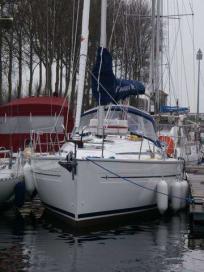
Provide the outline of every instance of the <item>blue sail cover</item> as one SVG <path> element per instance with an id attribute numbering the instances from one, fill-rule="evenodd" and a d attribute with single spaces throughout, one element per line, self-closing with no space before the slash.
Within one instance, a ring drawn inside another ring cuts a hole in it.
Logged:
<path id="1" fill-rule="evenodd" d="M 187 113 L 189 112 L 189 108 L 185 107 L 171 106 L 161 106 L 160 111 L 160 112 L 165 113 Z"/>
<path id="2" fill-rule="evenodd" d="M 99 47 L 97 53 L 97 59 L 92 71 L 92 91 L 93 95 L 99 104 L 99 93 L 100 95 L 100 105 L 106 105 L 110 103 L 114 103 L 120 100 L 123 100 L 131 95 L 140 95 L 145 93 L 145 87 L 141 82 L 133 80 L 126 80 L 116 79 L 116 78 L 113 72 L 112 65 L 112 56 L 106 48 Z"/>

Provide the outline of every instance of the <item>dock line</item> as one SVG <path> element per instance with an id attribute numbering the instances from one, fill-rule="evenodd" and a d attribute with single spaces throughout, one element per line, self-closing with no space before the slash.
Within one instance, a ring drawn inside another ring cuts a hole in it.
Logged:
<path id="1" fill-rule="evenodd" d="M 108 169 L 103 166 L 99 165 L 96 161 L 92 160 L 91 159 L 87 157 L 86 160 L 91 162 L 100 168 L 121 179 L 122 179 L 132 184 L 147 190 L 158 193 L 164 195 L 168 196 L 170 195 L 162 192 L 160 192 L 154 189 L 152 189 L 148 187 L 138 184 L 131 180 L 121 176 Z M 184 198 L 172 195 L 171 196 L 171 197 L 183 200 L 184 201 L 185 201 L 190 204 L 194 203 L 194 199 L 189 196 L 189 197 Z"/>

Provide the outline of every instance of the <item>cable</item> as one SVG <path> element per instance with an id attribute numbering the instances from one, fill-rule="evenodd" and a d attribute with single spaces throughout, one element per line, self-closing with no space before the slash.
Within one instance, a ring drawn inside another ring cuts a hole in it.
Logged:
<path id="1" fill-rule="evenodd" d="M 180 39 L 181 45 L 181 51 L 182 59 L 184 70 L 185 81 L 186 87 L 187 99 L 188 107 L 190 104 L 188 90 L 187 78 L 186 71 L 185 60 L 184 55 L 183 40 L 182 35 L 181 28 L 179 28 Z M 177 1 L 177 7 L 179 13 L 179 9 L 178 0 Z"/>
<path id="2" fill-rule="evenodd" d="M 99 164 L 87 157 L 86 156 L 86 160 L 91 162 L 100 168 L 121 179 L 122 179 L 132 184 L 144 189 L 164 195 L 168 196 L 170 195 L 162 192 L 159 192 L 155 189 L 150 188 L 143 185 L 141 185 L 127 178 L 123 177 L 112 171 Z M 184 198 L 176 196 L 172 196 L 171 194 L 171 197 L 179 199 L 184 200 L 189 203 L 193 203 L 193 198 L 188 197 Z"/>

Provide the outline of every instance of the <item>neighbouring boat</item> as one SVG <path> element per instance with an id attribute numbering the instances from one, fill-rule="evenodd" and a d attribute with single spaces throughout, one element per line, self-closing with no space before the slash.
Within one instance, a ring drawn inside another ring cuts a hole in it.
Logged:
<path id="1" fill-rule="evenodd" d="M 13 152 L 18 152 L 19 149 L 24 150 L 25 146 L 32 140 L 38 145 L 34 148 L 38 149 L 41 142 L 41 151 L 44 152 L 52 150 L 53 148 L 58 149 L 59 147 L 56 143 L 64 140 L 64 130 L 68 133 L 72 131 L 73 127 L 73 119 L 71 111 L 69 108 L 67 100 L 61 97 L 55 97 L 42 96 L 38 97 L 27 97 L 14 100 L 12 102 L 0 106 L 0 146 L 3 146 L 7 149 L 12 149 Z M 46 144 L 48 137 L 52 139 L 52 145 L 49 146 Z M 56 141 L 56 134 L 58 138 Z"/>
<path id="2" fill-rule="evenodd" d="M 14 203 L 18 205 L 16 206 L 20 206 L 24 199 L 19 199 L 18 196 L 22 193 L 23 196 L 22 187 L 23 182 L 24 184 L 23 177 L 22 166 L 21 161 L 21 157 L 18 153 L 18 155 L 13 162 L 12 154 L 10 150 L 2 149 L 1 147 L 0 154 L 0 206 L 4 205 L 10 201 L 11 197 L 12 197 L 19 203 Z"/>
<path id="3" fill-rule="evenodd" d="M 144 93 L 144 85 L 137 81 L 117 80 L 112 71 L 112 58 L 107 49 L 103 47 L 105 43 L 98 49 L 96 64 L 93 69 L 92 78 L 92 86 L 93 92 L 100 101 L 99 106 L 84 113 L 81 119 L 81 103 L 83 95 L 83 84 L 88 42 L 88 18 L 90 1 L 86 0 L 84 6 L 81 44 L 78 93 L 75 126 L 72 139 L 64 144 L 57 153 L 49 155 L 34 154 L 31 158 L 31 166 L 33 178 L 40 198 L 46 207 L 55 213 L 61 215 L 75 223 L 83 223 L 113 216 L 150 211 L 157 209 L 157 200 L 162 213 L 167 209 L 170 198 L 171 185 L 179 183 L 183 180 L 183 160 L 167 158 L 157 138 L 154 119 L 146 112 L 134 108 L 121 105 L 111 105 L 112 100 L 116 102 L 123 99 L 129 95 Z M 107 3 L 102 0 L 102 18 Z M 161 199 L 157 195 L 165 195 L 166 197 Z M 186 195 L 180 195 L 184 200 Z M 99 116 L 103 117 L 102 122 Z M 102 29 L 106 28 L 102 24 Z"/>
<path id="4" fill-rule="evenodd" d="M 158 131 L 159 139 L 165 143 L 166 152 L 169 157 L 181 158 L 185 161 L 185 165 L 188 166 L 195 165 L 200 163 L 202 159 L 201 145 L 200 134 L 200 129 L 199 125 L 191 120 L 188 116 L 187 112 L 178 112 L 179 107 L 173 107 L 174 111 L 172 110 L 169 112 L 162 113 L 156 116 Z M 167 107 L 168 109 L 171 107 Z"/>

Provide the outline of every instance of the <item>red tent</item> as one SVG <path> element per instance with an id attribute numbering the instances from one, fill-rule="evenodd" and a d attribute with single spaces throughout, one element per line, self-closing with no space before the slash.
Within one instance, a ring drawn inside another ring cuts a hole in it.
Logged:
<path id="1" fill-rule="evenodd" d="M 47 143 L 52 141 L 52 146 L 57 145 L 56 140 L 61 142 L 64 138 L 64 134 L 63 125 L 66 132 L 69 133 L 73 130 L 73 116 L 71 111 L 69 111 L 67 100 L 61 97 L 53 97 L 43 96 L 41 97 L 28 97 L 14 100 L 7 104 L 0 106 L 0 146 L 17 151 L 19 148 L 23 149 L 30 140 L 37 137 L 41 144 L 42 151 L 47 151 L 52 147 Z"/>

